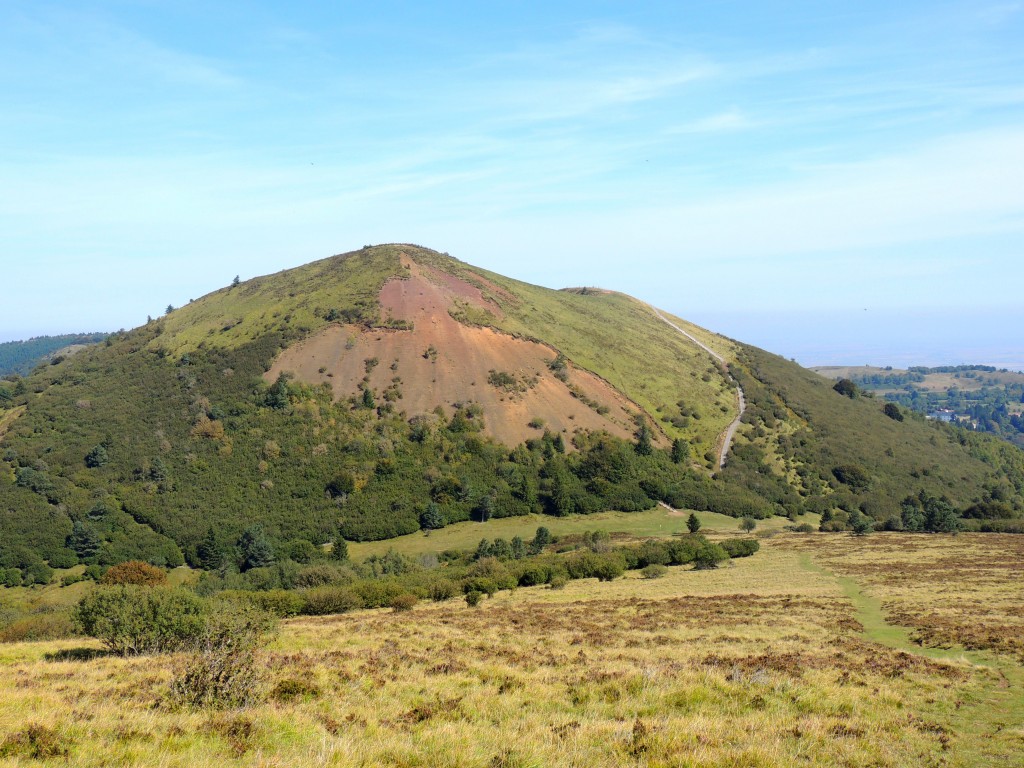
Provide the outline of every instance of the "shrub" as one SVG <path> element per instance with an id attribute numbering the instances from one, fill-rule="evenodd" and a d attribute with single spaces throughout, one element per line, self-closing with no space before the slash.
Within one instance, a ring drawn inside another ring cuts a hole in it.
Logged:
<path id="1" fill-rule="evenodd" d="M 352 589 L 332 586 L 325 586 L 308 590 L 303 593 L 303 604 L 299 612 L 305 615 L 324 615 L 344 613 L 364 607 L 364 599 Z"/>
<path id="2" fill-rule="evenodd" d="M 148 588 L 135 585 L 99 587 L 80 601 L 75 611 L 75 616 L 85 633 L 98 639 L 113 652 L 122 655 L 131 655 L 180 649 L 200 636 L 204 629 L 207 607 L 203 600 L 194 594 L 176 589 L 161 587 Z"/>
<path id="3" fill-rule="evenodd" d="M 668 572 L 668 568 L 664 565 L 660 564 L 651 564 L 642 569 L 641 574 L 644 579 L 654 579 L 663 577 Z"/>
<path id="4" fill-rule="evenodd" d="M 430 599 L 436 602 L 440 602 L 455 597 L 459 590 L 457 585 L 449 579 L 440 579 L 430 584 L 428 588 L 428 595 Z"/>
<path id="5" fill-rule="evenodd" d="M 263 693 L 263 674 L 255 660 L 256 649 L 274 626 L 274 619 L 264 612 L 236 604 L 220 606 L 208 619 L 202 631 L 194 640 L 193 651 L 178 670 L 171 685 L 169 696 L 172 703 L 179 706 L 222 708 L 244 707 L 259 702 Z"/>
<path id="6" fill-rule="evenodd" d="M 483 592 L 476 590 L 470 590 L 465 595 L 465 600 L 468 607 L 477 607 L 483 596 Z"/>
<path id="7" fill-rule="evenodd" d="M 351 583 L 353 575 L 349 569 L 325 564 L 314 565 L 301 569 L 296 575 L 294 581 L 296 588 L 309 588 L 327 585 L 334 585 Z"/>
<path id="8" fill-rule="evenodd" d="M 0 758 L 25 757 L 38 760 L 67 756 L 69 752 L 68 744 L 58 731 L 43 725 L 30 724 L 24 730 L 8 735 L 0 745 Z"/>
<path id="9" fill-rule="evenodd" d="M 694 565 L 695 569 L 700 570 L 712 569 L 717 567 L 718 563 L 729 558 L 729 556 L 722 546 L 717 544 L 707 543 L 697 549 L 694 559 Z"/>
<path id="10" fill-rule="evenodd" d="M 55 572 L 45 563 L 41 561 L 36 561 L 25 567 L 23 582 L 26 587 L 35 584 L 45 585 L 50 583 Z"/>
<path id="11" fill-rule="evenodd" d="M 260 610 L 277 617 L 283 618 L 297 615 L 303 612 L 305 601 L 302 595 L 294 591 L 281 589 L 254 592 L 229 590 L 220 593 L 219 598 L 226 601 L 232 601 L 253 606 Z"/>
<path id="12" fill-rule="evenodd" d="M 50 640 L 68 637 L 74 634 L 75 626 L 71 616 L 66 612 L 52 612 L 35 614 L 15 620 L 0 630 L 0 642 L 17 642 Z"/>
<path id="13" fill-rule="evenodd" d="M 759 541 L 752 539 L 729 539 L 724 541 L 719 545 L 730 558 L 737 558 L 751 556 L 759 550 Z"/>
<path id="14" fill-rule="evenodd" d="M 626 566 L 625 557 L 620 553 L 607 553 L 601 554 L 588 552 L 584 552 L 571 557 L 566 563 L 569 576 L 574 579 L 580 579 L 594 577 L 602 581 L 611 581 L 623 574 Z"/>
<path id="15" fill-rule="evenodd" d="M 552 577 L 549 583 L 550 588 L 555 590 L 564 588 L 568 584 L 569 580 L 568 576 L 564 574 L 559 574 Z"/>
<path id="16" fill-rule="evenodd" d="M 124 562 L 110 567 L 99 580 L 102 585 L 133 585 L 154 587 L 167 584 L 167 574 L 161 569 L 144 562 L 132 560 Z"/>
<path id="17" fill-rule="evenodd" d="M 411 611 L 419 601 L 415 594 L 405 593 L 399 595 L 392 599 L 391 604 L 391 608 L 396 612 L 404 612 Z"/>
<path id="18" fill-rule="evenodd" d="M 408 590 L 398 582 L 387 580 L 364 580 L 353 585 L 352 589 L 362 601 L 363 607 L 372 608 L 390 607 L 392 600 L 399 595 L 404 593 Z"/>

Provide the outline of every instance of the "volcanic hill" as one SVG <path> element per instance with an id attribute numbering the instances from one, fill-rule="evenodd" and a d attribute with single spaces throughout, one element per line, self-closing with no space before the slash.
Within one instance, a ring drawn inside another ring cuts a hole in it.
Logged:
<path id="1" fill-rule="evenodd" d="M 231 549 L 244 529 L 258 523 L 283 556 L 337 539 L 381 539 L 448 522 L 542 512 L 559 515 L 614 509 L 632 512 L 658 503 L 758 517 L 819 511 L 833 527 L 850 527 L 860 518 L 896 526 L 908 504 L 965 514 L 967 526 L 1013 527 L 1024 510 L 1024 452 L 1007 444 L 907 415 L 897 421 L 870 397 L 844 396 L 819 376 L 761 350 L 718 336 L 620 293 L 593 289 L 551 290 L 515 281 L 416 245 L 374 246 L 222 288 L 129 332 L 0 384 L 0 568 L 26 571 L 43 559 L 53 566 L 142 558 L 162 564 L 204 565 L 203 546 Z M 724 469 L 718 462 L 728 429 L 739 414 L 738 383 L 748 405 Z"/>

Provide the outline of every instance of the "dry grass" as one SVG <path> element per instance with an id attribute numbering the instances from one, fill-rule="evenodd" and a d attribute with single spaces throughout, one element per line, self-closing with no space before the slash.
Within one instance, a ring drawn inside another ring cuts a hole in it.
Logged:
<path id="1" fill-rule="evenodd" d="M 789 538 L 784 545 L 804 551 L 839 575 L 851 577 L 869 594 L 881 600 L 888 622 L 913 628 L 912 639 L 926 646 L 943 647 L 958 645 L 971 650 L 992 650 L 1012 655 L 1024 663 L 1024 602 L 1021 590 L 1024 583 L 1024 536 L 967 533 L 955 537 L 906 534 L 884 534 L 858 539 L 850 536 L 828 537 L 815 536 Z"/>
<path id="2" fill-rule="evenodd" d="M 851 603 L 834 577 L 801 567 L 806 548 L 847 541 L 841 536 L 779 536 L 767 541 L 759 554 L 710 573 L 674 568 L 662 579 L 572 582 L 562 590 L 534 588 L 499 594 L 473 610 L 460 601 L 419 605 L 407 612 L 374 611 L 290 621 L 261 657 L 272 693 L 265 703 L 246 710 L 219 713 L 170 708 L 165 701 L 176 659 L 169 657 L 124 659 L 69 652 L 82 642 L 0 645 L 0 741 L 12 740 L 11 764 L 39 764 L 17 745 L 31 749 L 30 727 L 61 765 L 602 766 L 965 765 L 978 739 L 1008 762 L 1023 745 L 1020 732 L 980 733 L 959 712 L 999 683 L 994 672 L 959 661 L 936 661 L 865 641 Z M 994 539 L 990 546 L 1013 558 L 1012 542 Z M 944 539 L 952 556 L 961 540 Z"/>

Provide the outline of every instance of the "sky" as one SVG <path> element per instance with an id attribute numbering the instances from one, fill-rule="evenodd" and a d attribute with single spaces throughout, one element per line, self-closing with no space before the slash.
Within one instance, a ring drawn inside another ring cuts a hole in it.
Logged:
<path id="1" fill-rule="evenodd" d="M 525 281 L 551 287 L 591 285 L 624 291 L 707 327 L 810 365 L 992 363 L 1024 370 L 1024 2 L 733 2 L 546 2 L 538 10 L 521 3 L 323 3 L 0 0 L 0 342 L 42 334 L 128 328 L 229 283 L 377 243 L 414 242 Z"/>

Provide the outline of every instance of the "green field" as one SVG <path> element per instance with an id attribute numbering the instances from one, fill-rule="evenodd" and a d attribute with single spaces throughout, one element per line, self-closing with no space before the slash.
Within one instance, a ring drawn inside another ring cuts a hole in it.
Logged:
<path id="1" fill-rule="evenodd" d="M 381 555 L 392 549 L 402 554 L 413 556 L 426 553 L 437 553 L 450 549 L 475 549 L 482 537 L 487 539 L 521 537 L 525 540 L 531 539 L 539 526 L 547 527 L 553 536 L 577 535 L 589 531 L 599 531 L 636 537 L 665 537 L 687 531 L 686 524 L 689 513 L 672 512 L 661 505 L 650 510 L 632 513 L 611 512 L 563 517 L 537 515 L 489 520 L 485 523 L 473 522 L 457 523 L 429 533 L 419 532 L 383 541 L 349 543 L 350 556 L 356 561 L 372 555 Z M 695 512 L 702 525 L 701 533 L 741 533 L 736 518 L 710 512 Z M 786 518 L 775 517 L 757 521 L 757 531 L 780 531 L 792 523 Z M 808 514 L 799 520 L 817 528 L 819 516 Z"/>

